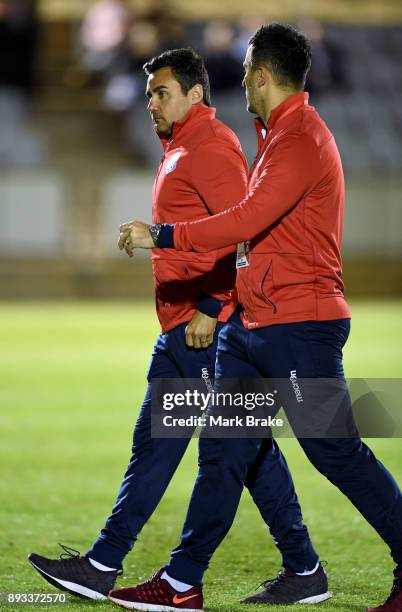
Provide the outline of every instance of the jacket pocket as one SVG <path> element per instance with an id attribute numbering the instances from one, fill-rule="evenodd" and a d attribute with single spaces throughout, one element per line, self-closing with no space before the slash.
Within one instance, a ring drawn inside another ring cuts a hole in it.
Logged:
<path id="1" fill-rule="evenodd" d="M 213 267 L 213 262 L 196 261 L 188 259 L 162 259 L 158 258 L 152 260 L 154 280 L 157 296 L 162 302 L 169 303 L 192 303 L 197 300 L 201 292 L 201 288 L 205 275 L 208 274 Z"/>
<path id="2" fill-rule="evenodd" d="M 276 312 L 276 307 L 275 303 L 271 299 L 273 293 L 275 289 L 273 271 L 273 260 L 271 260 L 268 265 L 268 267 L 263 275 L 261 280 L 259 284 L 259 291 L 262 298 L 273 308 L 274 312 Z"/>
<path id="3" fill-rule="evenodd" d="M 163 260 L 159 259 L 152 262 L 155 287 L 157 296 L 162 302 L 169 303 L 183 303 L 187 302 L 187 296 L 186 287 L 189 277 L 186 262 Z"/>
<path id="4" fill-rule="evenodd" d="M 238 271 L 238 283 L 237 281 L 240 302 L 249 313 L 254 312 L 260 308 L 266 308 L 268 305 L 275 313 L 276 307 L 272 295 L 275 289 L 273 279 L 273 262 L 272 253 L 252 253 L 250 259 L 250 265 Z"/>

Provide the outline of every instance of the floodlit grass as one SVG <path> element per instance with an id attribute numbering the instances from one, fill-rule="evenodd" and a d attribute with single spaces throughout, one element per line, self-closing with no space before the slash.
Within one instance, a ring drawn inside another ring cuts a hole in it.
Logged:
<path id="1" fill-rule="evenodd" d="M 60 554 L 56 542 L 62 542 L 84 552 L 96 536 L 111 508 L 130 453 L 132 430 L 145 388 L 145 374 L 154 340 L 159 332 L 152 303 L 4 304 L 0 306 L 0 416 L 1 434 L 0 459 L 2 468 L 0 517 L 1 533 L 0 592 L 56 592 L 29 565 L 26 558 L 31 550 L 51 557 Z M 291 467 L 308 526 L 321 558 L 327 559 L 334 598 L 318 608 L 337 611 L 360 610 L 384 598 L 390 586 L 392 564 L 385 546 L 346 499 L 310 466 L 294 440 L 280 440 Z M 245 611 L 236 601 L 265 579 L 275 575 L 281 561 L 256 509 L 245 492 L 234 526 L 215 556 L 205 580 L 206 609 L 212 611 Z M 402 302 L 377 302 L 352 303 L 354 319 L 351 338 L 344 352 L 347 376 L 376 377 L 402 377 Z M 170 550 L 177 542 L 196 471 L 196 446 L 193 442 L 157 511 L 142 533 L 134 550 L 127 558 L 120 586 L 132 584 L 146 577 L 166 561 Z M 401 482 L 402 478 L 402 440 L 370 440 L 370 445 Z M 53 606 L 52 609 L 110 609 L 110 605 L 71 598 L 66 606 Z M 46 607 L 25 605 L 18 610 L 40 610 Z M 306 612 L 317 607 L 305 606 Z"/>

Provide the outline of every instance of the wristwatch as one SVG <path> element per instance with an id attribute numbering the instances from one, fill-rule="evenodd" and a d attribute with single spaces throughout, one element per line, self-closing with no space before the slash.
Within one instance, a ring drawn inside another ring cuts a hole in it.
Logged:
<path id="1" fill-rule="evenodd" d="M 158 238 L 162 228 L 162 224 L 151 224 L 149 228 L 149 232 L 154 243 L 155 247 L 158 247 Z"/>

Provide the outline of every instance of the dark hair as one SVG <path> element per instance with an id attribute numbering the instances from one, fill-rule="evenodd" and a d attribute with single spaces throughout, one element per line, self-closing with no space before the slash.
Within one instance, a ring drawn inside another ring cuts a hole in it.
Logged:
<path id="1" fill-rule="evenodd" d="M 143 65 L 144 72 L 148 75 L 162 68 L 169 67 L 172 71 L 175 78 L 181 86 L 183 94 L 187 94 L 190 89 L 196 85 L 202 85 L 203 89 L 203 101 L 207 106 L 211 105 L 209 77 L 202 58 L 191 48 L 181 48 L 167 51 L 153 58 Z"/>
<path id="2" fill-rule="evenodd" d="M 252 46 L 251 57 L 251 62 L 253 69 L 262 64 L 267 64 L 279 86 L 289 86 L 299 89 L 304 89 L 306 76 L 311 64 L 311 57 L 312 53 L 310 44 L 307 38 L 290 25 L 284 25 L 277 23 L 261 26 L 248 42 Z"/>

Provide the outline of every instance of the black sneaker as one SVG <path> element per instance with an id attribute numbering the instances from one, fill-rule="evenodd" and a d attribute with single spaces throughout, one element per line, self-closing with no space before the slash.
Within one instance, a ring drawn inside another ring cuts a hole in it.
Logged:
<path id="1" fill-rule="evenodd" d="M 91 599 L 98 599 L 105 600 L 109 592 L 114 587 L 117 576 L 122 574 L 122 569 L 111 571 L 102 571 L 95 568 L 90 562 L 88 558 L 80 556 L 80 552 L 60 544 L 60 545 L 66 551 L 61 555 L 59 560 L 51 559 L 32 553 L 28 557 L 29 561 L 45 580 L 59 589 L 69 592 L 79 597 Z"/>
<path id="2" fill-rule="evenodd" d="M 304 576 L 296 574 L 287 568 L 280 571 L 275 579 L 268 580 L 259 585 L 265 589 L 256 593 L 241 600 L 242 603 L 255 604 L 315 604 L 329 599 L 332 595 L 328 590 L 328 582 L 326 573 L 323 567 L 320 563 L 316 571 L 312 574 Z"/>

